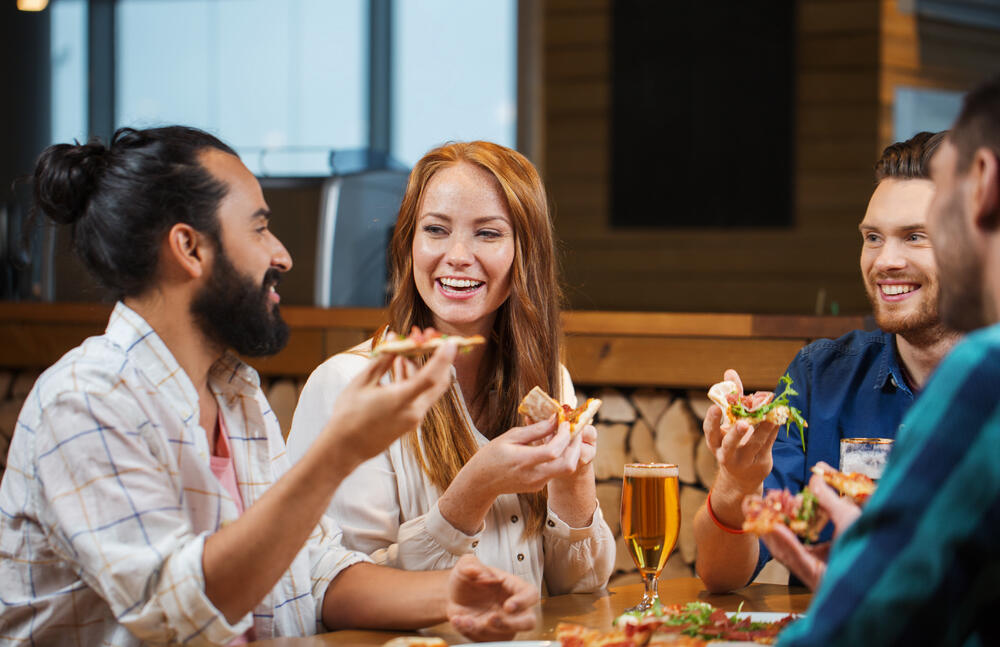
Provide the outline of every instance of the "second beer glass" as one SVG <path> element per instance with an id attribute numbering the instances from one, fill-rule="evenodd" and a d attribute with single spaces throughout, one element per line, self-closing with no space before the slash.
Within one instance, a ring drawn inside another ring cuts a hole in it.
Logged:
<path id="1" fill-rule="evenodd" d="M 657 578 L 674 546 L 678 537 L 680 522 L 678 487 L 678 467 L 671 464 L 633 464 L 625 464 L 622 495 L 621 516 L 622 533 L 625 543 L 644 581 L 645 593 L 638 605 L 629 610 L 647 610 L 658 599 L 657 588 Z"/>

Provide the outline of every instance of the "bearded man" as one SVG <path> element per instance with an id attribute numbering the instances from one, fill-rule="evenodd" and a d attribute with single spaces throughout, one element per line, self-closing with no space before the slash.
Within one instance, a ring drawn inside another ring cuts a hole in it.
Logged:
<path id="1" fill-rule="evenodd" d="M 709 590 L 720 593 L 747 585 L 771 557 L 767 547 L 753 535 L 742 533 L 744 496 L 768 489 L 787 488 L 795 494 L 807 484 L 813 466 L 821 461 L 838 466 L 840 439 L 855 437 L 895 438 L 903 417 L 933 370 L 960 337 L 940 323 L 937 306 L 939 285 L 932 246 L 926 231 L 926 212 L 935 192 L 928 176 L 928 163 L 945 134 L 920 133 L 907 141 L 888 146 L 874 167 L 877 185 L 859 228 L 862 238 L 861 273 L 879 330 L 853 331 L 837 339 L 818 340 L 801 349 L 787 369 L 797 395 L 790 397 L 790 405 L 799 409 L 809 424 L 804 441 L 794 429 L 779 434 L 776 425 L 765 422 L 753 429 L 743 420 L 727 435 L 721 431 L 722 410 L 713 404 L 704 421 L 704 434 L 719 463 L 719 471 L 705 504 L 696 514 L 697 572 Z M 730 369 L 724 378 L 740 383 L 738 374 Z M 820 539 L 829 539 L 829 530 Z"/>
<path id="2" fill-rule="evenodd" d="M 827 565 L 788 533 L 774 531 L 770 540 L 792 569 L 805 573 L 825 571 L 809 611 L 780 635 L 778 645 L 910 645 L 963 646 L 1000 644 L 1000 630 L 995 617 L 1000 595 L 997 584 L 1000 567 L 1000 332 L 1000 76 L 967 94 L 959 117 L 930 164 L 935 193 L 927 217 L 940 279 L 940 318 L 947 326 L 970 333 L 942 361 L 913 407 L 908 412 L 876 492 L 860 511 L 838 516 L 836 510 L 851 506 L 830 491 L 817 475 L 810 484 L 841 533 L 833 543 Z"/>
<path id="3" fill-rule="evenodd" d="M 19 416 L 0 490 L 0 645 L 53 645 L 228 644 L 349 627 L 414 628 L 449 620 L 460 632 L 478 639 L 506 638 L 535 624 L 531 607 L 539 595 L 531 584 L 465 556 L 450 571 L 406 572 L 374 565 L 366 555 L 343 548 L 337 523 L 323 514 L 336 488 L 354 468 L 415 427 L 450 384 L 454 344 L 445 344 L 419 369 L 400 360 L 395 367 L 404 379 L 380 386 L 393 358 L 376 361 L 348 386 L 308 452 L 294 467 L 289 464 L 277 420 L 261 390 L 258 374 L 231 351 L 256 357 L 279 351 L 289 336 L 279 312 L 278 279 L 293 264 L 289 253 L 269 229 L 270 213 L 258 182 L 230 147 L 202 130 L 173 126 L 146 130 L 120 129 L 107 147 L 98 142 L 49 146 L 39 159 L 34 175 L 36 207 L 55 223 L 72 227 L 74 246 L 90 271 L 118 299 L 105 333 L 82 342 L 38 378 Z M 554 440 L 567 447 L 568 430 Z"/>

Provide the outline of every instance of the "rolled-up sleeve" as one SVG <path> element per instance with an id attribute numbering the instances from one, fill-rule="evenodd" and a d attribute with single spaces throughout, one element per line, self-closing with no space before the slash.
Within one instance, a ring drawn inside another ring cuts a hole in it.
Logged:
<path id="1" fill-rule="evenodd" d="M 252 627 L 251 613 L 231 625 L 206 596 L 202 563 L 206 534 L 194 534 L 186 512 L 186 493 L 167 460 L 160 460 L 164 449 L 147 443 L 143 429 L 151 424 L 139 407 L 124 399 L 115 399 L 113 407 L 99 395 L 83 392 L 67 392 L 45 409 L 37 435 L 37 479 L 43 500 L 45 520 L 56 551 L 78 567 L 82 579 L 105 600 L 117 620 L 140 640 L 155 643 L 223 644 Z"/>
<path id="2" fill-rule="evenodd" d="M 592 592 L 606 586 L 614 567 L 616 547 L 613 535 L 597 502 L 591 523 L 585 528 L 572 528 L 549 508 L 543 536 L 545 558 L 544 577 L 549 593 L 553 595 L 572 593 Z"/>
<path id="3" fill-rule="evenodd" d="M 306 543 L 309 554 L 312 593 L 316 604 L 316 618 L 321 619 L 323 615 L 323 604 L 326 592 L 331 583 L 339 574 L 352 565 L 363 562 L 372 563 L 371 559 L 365 554 L 345 548 L 342 542 L 342 531 L 333 519 L 323 516 Z"/>

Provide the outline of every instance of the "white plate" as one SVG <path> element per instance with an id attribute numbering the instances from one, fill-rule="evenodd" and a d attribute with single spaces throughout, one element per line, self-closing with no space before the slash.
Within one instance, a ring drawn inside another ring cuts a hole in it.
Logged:
<path id="1" fill-rule="evenodd" d="M 523 641 L 506 641 L 490 642 L 466 643 L 453 645 L 450 647 L 559 647 L 558 641 L 553 641 L 525 640 Z"/>

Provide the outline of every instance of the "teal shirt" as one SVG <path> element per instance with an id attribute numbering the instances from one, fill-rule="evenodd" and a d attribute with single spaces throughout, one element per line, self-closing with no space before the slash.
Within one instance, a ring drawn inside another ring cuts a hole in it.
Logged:
<path id="1" fill-rule="evenodd" d="M 788 627 L 780 636 L 779 645 L 1000 645 L 1000 476 L 1000 324 L 971 334 L 945 358 L 905 418 L 883 478 L 860 518 L 835 542 L 824 579 L 805 618 Z"/>

